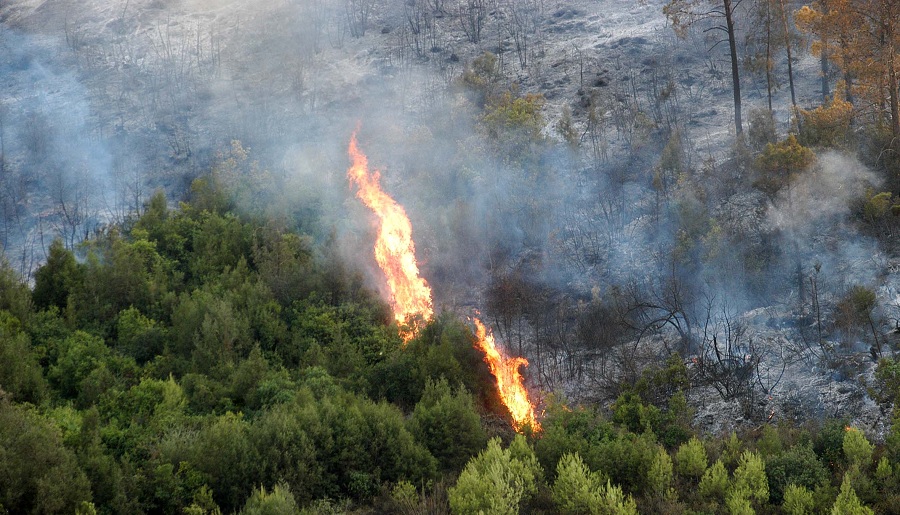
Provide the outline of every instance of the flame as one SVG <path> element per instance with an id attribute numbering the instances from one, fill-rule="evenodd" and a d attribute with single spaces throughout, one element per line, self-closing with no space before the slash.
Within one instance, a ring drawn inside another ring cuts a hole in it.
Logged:
<path id="1" fill-rule="evenodd" d="M 506 405 L 512 416 L 514 429 L 519 432 L 527 423 L 534 431 L 540 431 L 541 427 L 535 416 L 534 407 L 528 397 L 528 393 L 523 384 L 523 378 L 519 371 L 519 366 L 528 366 L 528 360 L 522 357 L 505 357 L 497 347 L 493 335 L 478 318 L 472 318 L 476 328 L 477 347 L 485 353 L 485 360 L 496 379 L 501 401 Z"/>
<path id="2" fill-rule="evenodd" d="M 358 187 L 357 197 L 378 216 L 381 222 L 375 246 L 375 258 L 386 277 L 391 294 L 390 302 L 396 319 L 401 327 L 401 336 L 406 342 L 416 334 L 418 320 L 431 318 L 433 314 L 431 290 L 426 281 L 420 277 L 415 255 L 411 224 L 402 206 L 384 192 L 379 185 L 380 176 L 378 171 L 369 172 L 367 157 L 359 150 L 355 131 L 351 138 L 348 149 L 352 164 L 348 171 L 349 181 Z M 512 415 L 514 430 L 521 431 L 527 424 L 535 431 L 542 429 L 536 419 L 533 406 L 529 399 L 518 367 L 529 365 L 524 357 L 505 357 L 497 347 L 493 336 L 477 318 L 473 321 L 476 327 L 477 347 L 485 353 L 485 360 L 496 379 L 501 399 Z"/>
<path id="3" fill-rule="evenodd" d="M 356 195 L 381 221 L 374 250 L 377 263 L 384 272 L 391 295 L 389 300 L 396 319 L 400 326 L 411 326 L 409 331 L 401 330 L 401 335 L 406 342 L 415 334 L 417 327 L 415 320 L 419 316 L 426 320 L 432 317 L 433 311 L 431 290 L 426 281 L 420 277 L 415 255 L 411 224 L 402 206 L 382 190 L 379 183 L 380 175 L 378 171 L 369 172 L 367 158 L 358 148 L 356 133 L 354 131 L 349 144 L 349 152 L 352 162 L 348 175 L 350 182 L 358 187 Z"/>

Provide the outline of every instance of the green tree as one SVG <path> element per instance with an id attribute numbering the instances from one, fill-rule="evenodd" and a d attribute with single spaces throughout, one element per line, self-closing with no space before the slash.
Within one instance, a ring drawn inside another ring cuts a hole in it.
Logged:
<path id="1" fill-rule="evenodd" d="M 789 515 L 812 515 L 814 512 L 815 501 L 812 492 L 802 486 L 791 484 L 784 489 L 784 501 L 782 505 L 783 511 Z"/>
<path id="2" fill-rule="evenodd" d="M 36 355 L 31 347 L 30 340 L 27 334 L 17 329 L 18 321 L 8 311 L 0 311 L 0 387 L 17 402 L 29 402 L 37 405 L 46 397 L 48 388 Z"/>
<path id="3" fill-rule="evenodd" d="M 721 460 L 717 460 L 702 476 L 698 488 L 700 495 L 708 500 L 723 500 L 729 487 L 729 479 L 727 470 Z"/>
<path id="4" fill-rule="evenodd" d="M 874 450 L 874 446 L 870 444 L 863 433 L 855 427 L 849 427 L 845 432 L 843 443 L 843 450 L 850 466 L 859 470 L 870 467 Z"/>
<path id="5" fill-rule="evenodd" d="M 554 502 L 561 513 L 570 514 L 580 514 L 591 513 L 592 507 L 600 506 L 600 496 L 607 479 L 599 472 L 591 472 L 577 453 L 570 454 L 566 453 L 559 461 L 556 471 L 556 479 L 552 487 L 552 495 Z"/>
<path id="6" fill-rule="evenodd" d="M 80 287 L 83 281 L 83 270 L 77 263 L 73 254 L 65 248 L 61 240 L 57 239 L 51 243 L 46 263 L 35 272 L 35 285 L 32 293 L 32 297 L 37 308 L 44 309 L 54 306 L 61 310 L 66 309 L 70 294 Z"/>
<path id="7" fill-rule="evenodd" d="M 460 470 L 470 458 L 483 448 L 487 440 L 480 418 L 475 411 L 471 395 L 462 388 L 453 393 L 446 379 L 435 382 L 427 380 L 424 394 L 414 410 L 408 425 L 412 435 L 428 449 L 445 470 Z"/>
<path id="8" fill-rule="evenodd" d="M 699 479 L 705 473 L 708 463 L 707 454 L 702 442 L 694 436 L 688 441 L 680 446 L 675 456 L 675 462 L 676 470 L 681 476 L 690 478 Z"/>
<path id="9" fill-rule="evenodd" d="M 849 476 L 845 475 L 841 485 L 840 492 L 831 510 L 831 515 L 874 515 L 874 511 L 863 505 L 857 496 L 851 484 Z"/>
<path id="10" fill-rule="evenodd" d="M 285 485 L 279 483 L 269 492 L 262 486 L 254 490 L 252 494 L 240 512 L 240 515 L 295 515 L 300 510 L 289 488 Z"/>
<path id="11" fill-rule="evenodd" d="M 476 514 L 480 513 L 501 515 L 518 513 L 521 504 L 536 493 L 542 472 L 532 452 L 531 458 L 524 461 L 513 456 L 512 448 L 502 449 L 498 437 L 488 442 L 487 448 L 469 461 L 459 478 L 456 485 L 449 490 L 450 507 L 456 514 Z M 522 435 L 517 435 L 516 439 L 527 448 Z"/>
<path id="12" fill-rule="evenodd" d="M 90 485 L 84 473 L 79 467 L 74 453 L 63 445 L 60 430 L 33 409 L 20 407 L 0 398 L 0 505 L 10 513 L 59 514 L 74 512 L 82 502 L 91 501 Z"/>

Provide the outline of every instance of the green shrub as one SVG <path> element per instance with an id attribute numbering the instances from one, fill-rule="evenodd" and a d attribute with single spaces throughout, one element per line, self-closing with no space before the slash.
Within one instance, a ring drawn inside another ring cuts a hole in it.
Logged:
<path id="1" fill-rule="evenodd" d="M 681 476 L 695 479 L 699 479 L 703 475 L 707 468 L 708 464 L 708 460 L 705 448 L 702 442 L 694 436 L 689 441 L 681 445 L 678 450 L 675 457 L 675 462 L 676 470 Z"/>
<path id="2" fill-rule="evenodd" d="M 488 513 L 502 515 L 516 515 L 521 504 L 535 494 L 542 472 L 536 458 L 521 435 L 517 435 L 512 445 L 507 450 L 501 449 L 499 437 L 488 442 L 487 448 L 469 461 L 459 478 L 456 485 L 448 490 L 451 509 L 457 514 L 469 514 Z"/>
<path id="3" fill-rule="evenodd" d="M 727 470 L 721 460 L 717 460 L 703 475 L 698 486 L 698 490 L 701 496 L 707 500 L 724 500 L 729 484 L 729 478 Z"/>
<path id="4" fill-rule="evenodd" d="M 782 509 L 787 515 L 812 515 L 815 504 L 813 494 L 806 487 L 790 484 L 784 490 Z"/>
<path id="5" fill-rule="evenodd" d="M 781 502 L 785 493 L 785 489 L 790 485 L 803 487 L 811 491 L 823 484 L 828 480 L 829 475 L 827 470 L 814 453 L 810 445 L 798 445 L 783 453 L 769 459 L 766 464 L 766 471 L 769 481 L 771 501 L 776 504 Z"/>

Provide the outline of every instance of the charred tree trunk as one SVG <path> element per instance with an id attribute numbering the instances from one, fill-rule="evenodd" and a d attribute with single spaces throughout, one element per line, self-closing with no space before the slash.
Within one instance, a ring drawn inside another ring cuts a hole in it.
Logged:
<path id="1" fill-rule="evenodd" d="M 723 0 L 724 4 L 724 11 L 726 22 L 726 28 L 729 45 L 731 61 L 734 104 L 735 109 L 734 114 L 736 133 L 739 137 L 742 133 L 741 96 L 739 66 L 734 21 L 734 5 L 732 0 Z"/>
<path id="2" fill-rule="evenodd" d="M 789 85 L 791 95 L 792 107 L 796 114 L 797 105 L 793 75 L 792 60 L 792 51 L 791 40 L 786 9 L 784 0 L 780 0 L 781 14 L 782 18 L 787 58 Z M 800 122 L 800 118 L 798 117 L 798 125 Z"/>

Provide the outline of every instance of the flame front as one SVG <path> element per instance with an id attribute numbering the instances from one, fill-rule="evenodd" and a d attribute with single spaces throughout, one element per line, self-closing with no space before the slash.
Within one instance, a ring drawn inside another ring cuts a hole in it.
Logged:
<path id="1" fill-rule="evenodd" d="M 541 427 L 535 416 L 534 407 L 530 401 L 521 375 L 519 371 L 519 366 L 528 366 L 528 360 L 522 357 L 505 357 L 496 346 L 493 335 L 478 318 L 472 318 L 476 328 L 477 347 L 485 353 L 485 360 L 496 379 L 501 401 L 506 405 L 512 416 L 514 429 L 519 432 L 527 423 L 534 431 L 540 431 Z"/>
<path id="2" fill-rule="evenodd" d="M 433 311 L 431 290 L 426 281 L 420 277 L 415 255 L 411 224 L 403 208 L 382 190 L 379 183 L 380 176 L 378 171 L 369 172 L 367 157 L 359 150 L 355 132 L 350 140 L 349 149 L 352 164 L 348 171 L 349 180 L 358 187 L 357 196 L 381 221 L 374 250 L 377 263 L 384 272 L 391 295 L 389 300 L 397 322 L 401 325 L 415 325 L 415 317 L 420 316 L 426 320 L 432 317 Z M 412 332 L 402 332 L 401 335 L 406 341 L 413 336 L 416 328 L 412 327 Z"/>

